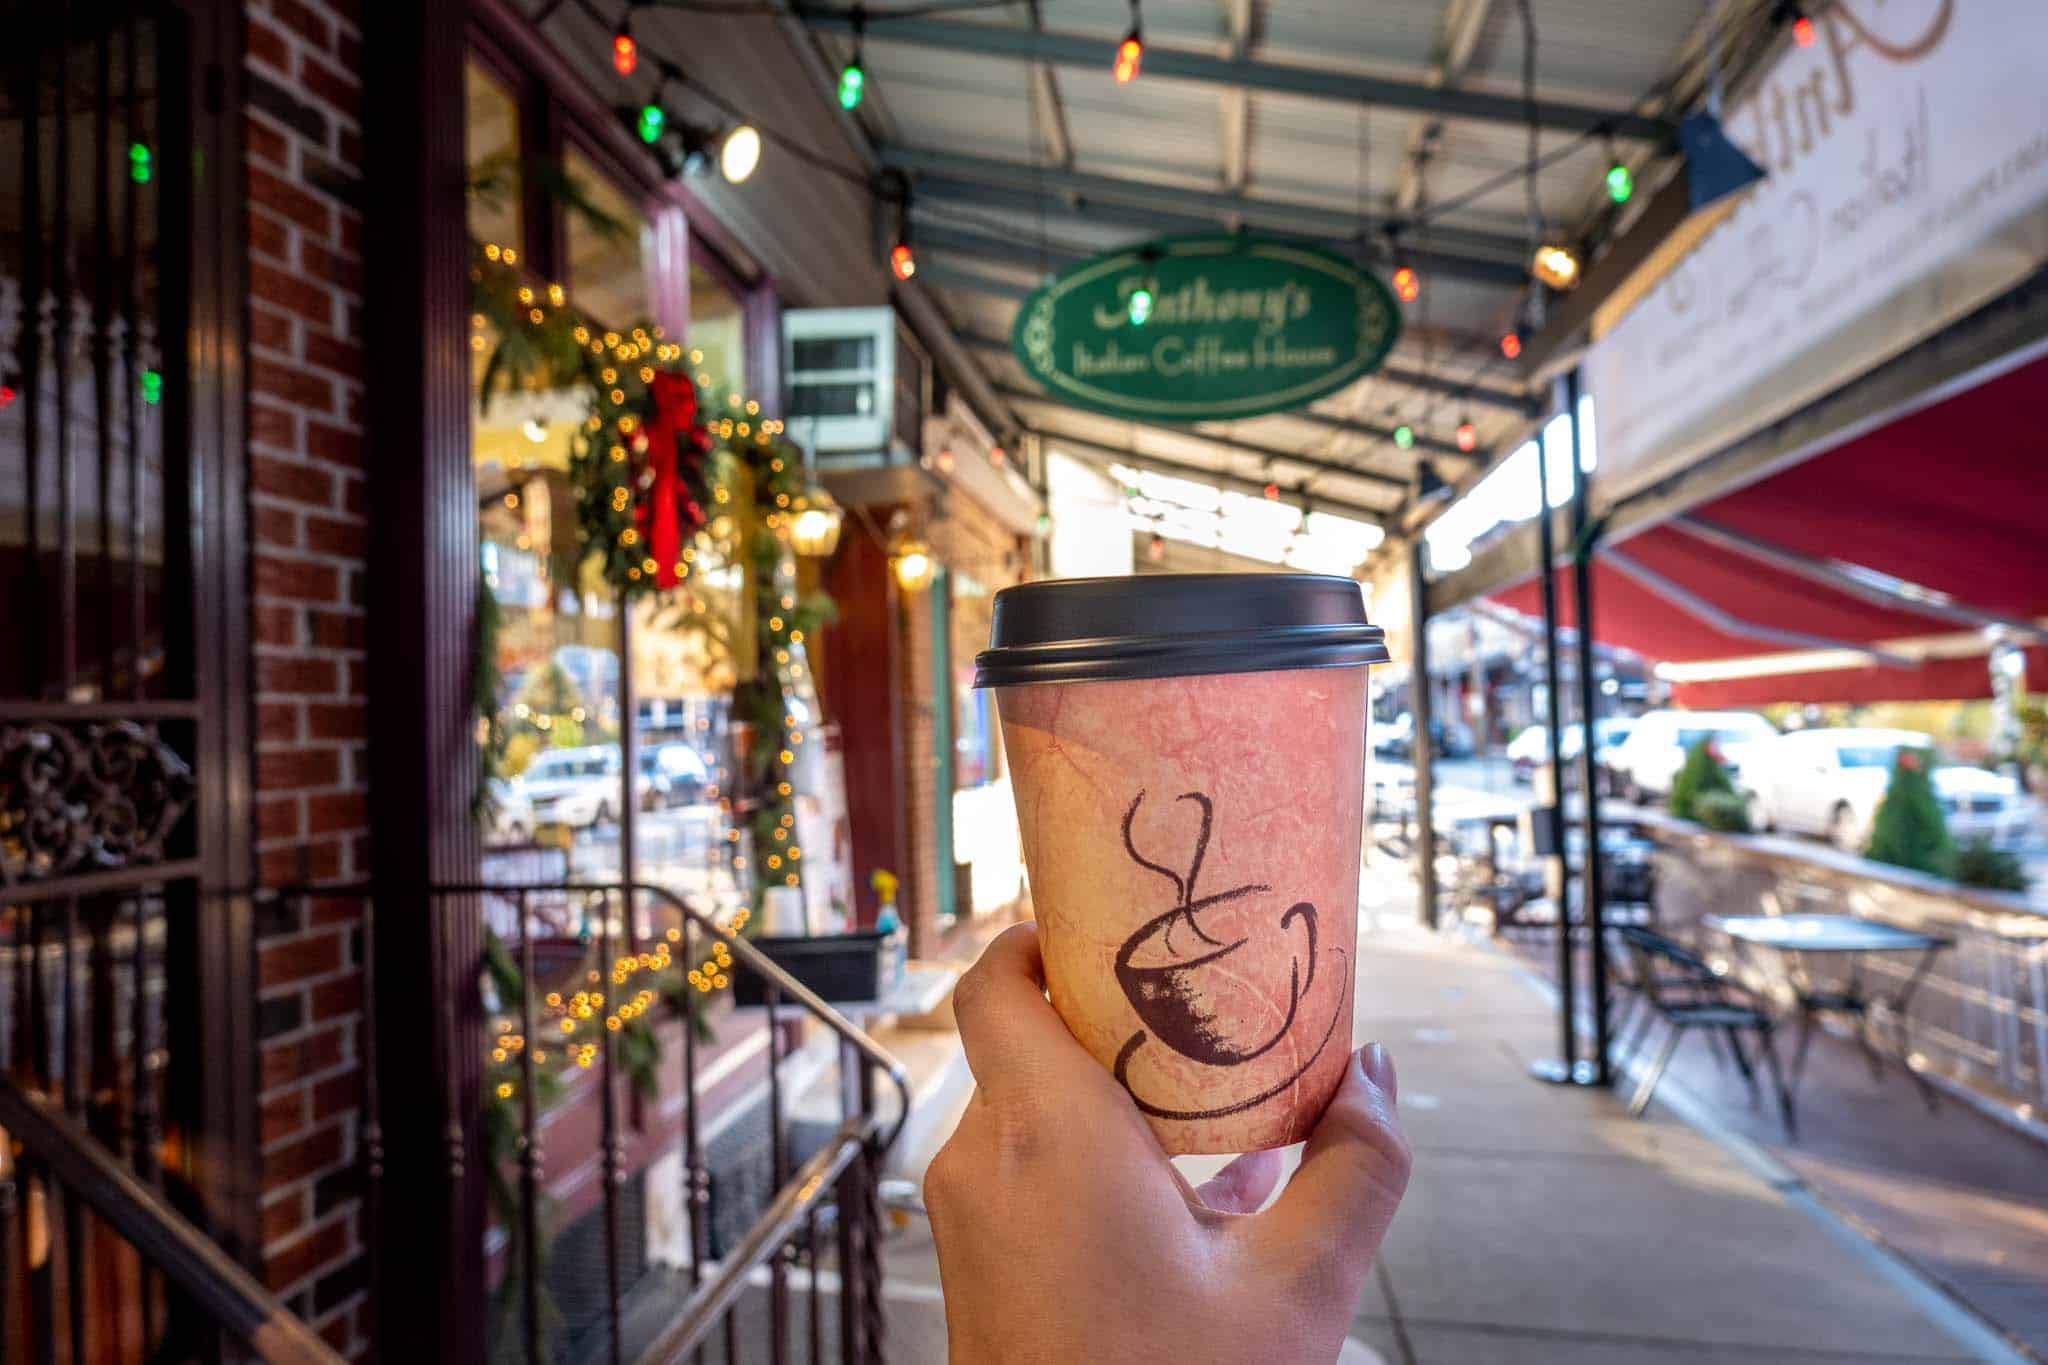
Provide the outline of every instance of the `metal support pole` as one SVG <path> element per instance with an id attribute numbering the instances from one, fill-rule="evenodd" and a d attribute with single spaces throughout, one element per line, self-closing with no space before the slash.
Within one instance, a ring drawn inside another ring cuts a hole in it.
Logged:
<path id="1" fill-rule="evenodd" d="M 1573 580 L 1577 609 L 1577 688 L 1584 739 L 1581 757 L 1582 800 L 1584 809 L 1583 916 L 1589 943 L 1589 974 L 1592 997 L 1593 1060 L 1596 1084 L 1612 1084 L 1609 1050 L 1609 988 L 1605 934 L 1600 813 L 1596 786 L 1597 758 L 1593 732 L 1595 716 L 1594 636 L 1591 579 L 1595 536 L 1590 526 L 1589 483 L 1581 460 L 1584 446 L 1580 415 L 1580 375 L 1576 366 L 1561 376 L 1559 382 L 1570 423 L 1572 492 Z"/>
<path id="2" fill-rule="evenodd" d="M 637 922 L 638 908 L 631 888 L 637 884 L 637 838 L 639 742 L 637 731 L 637 699 L 633 683 L 634 638 L 631 601 L 622 594 L 617 602 L 618 620 L 617 645 L 619 660 L 619 744 L 621 763 L 621 789 L 618 833 L 620 885 L 628 888 L 624 896 L 624 940 L 627 953 L 638 954 L 640 940 Z"/>
<path id="3" fill-rule="evenodd" d="M 1414 797 L 1417 829 L 1412 847 L 1418 861 L 1417 879 L 1421 923 L 1434 930 L 1438 923 L 1435 833 L 1432 816 L 1432 701 L 1429 678 L 1427 633 L 1428 621 L 1427 586 L 1424 568 L 1425 545 L 1419 533 L 1411 542 L 1412 666 L 1410 686 L 1411 712 L 1414 722 L 1413 739 Z"/>
<path id="4" fill-rule="evenodd" d="M 1539 437 L 1536 462 L 1538 500 L 1539 576 L 1543 622 L 1543 654 L 1546 696 L 1547 753 L 1551 777 L 1549 804 L 1535 813 L 1549 832 L 1551 874 L 1547 880 L 1554 890 L 1557 922 L 1557 969 L 1559 993 L 1559 1056 L 1534 1063 L 1531 1070 L 1539 1079 L 1566 1084 L 1577 1079 L 1576 970 L 1569 911 L 1570 877 L 1564 842 L 1563 802 L 1562 715 L 1558 641 L 1558 613 L 1555 579 L 1555 551 L 1547 470 L 1548 454 Z"/>

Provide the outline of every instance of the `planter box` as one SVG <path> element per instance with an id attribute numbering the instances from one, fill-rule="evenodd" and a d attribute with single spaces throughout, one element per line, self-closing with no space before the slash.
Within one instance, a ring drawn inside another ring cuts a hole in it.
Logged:
<path id="1" fill-rule="evenodd" d="M 881 996 L 886 934 L 878 929 L 843 934 L 811 936 L 760 936 L 751 940 L 752 945 L 827 1002 L 874 1001 Z M 736 964 L 731 975 L 734 1002 L 742 1007 L 764 1004 L 766 983 L 761 976 Z"/>

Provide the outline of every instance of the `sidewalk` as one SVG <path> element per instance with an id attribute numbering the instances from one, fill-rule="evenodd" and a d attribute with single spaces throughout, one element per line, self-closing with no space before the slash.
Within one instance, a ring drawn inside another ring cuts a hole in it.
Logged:
<path id="1" fill-rule="evenodd" d="M 1394 1051 L 1401 1077 L 1401 1110 L 1415 1153 L 1415 1178 L 1355 1319 L 1347 1361 L 1377 1355 L 1389 1365 L 1607 1365 L 1622 1362 L 1868 1362 L 1873 1365 L 1996 1359 L 1995 1345 L 1785 1188 L 1658 1105 L 1644 1121 L 1627 1118 L 1614 1095 L 1551 1089 L 1527 1078 L 1527 1065 L 1550 1050 L 1556 1022 L 1548 999 L 1508 955 L 1427 935 L 1414 926 L 1406 878 L 1391 870 L 1368 881 L 1359 960 L 1358 1037 L 1379 1039 Z M 888 1245 L 889 1359 L 917 1364 L 943 1361 L 943 1317 L 928 1229 L 913 1216 Z"/>

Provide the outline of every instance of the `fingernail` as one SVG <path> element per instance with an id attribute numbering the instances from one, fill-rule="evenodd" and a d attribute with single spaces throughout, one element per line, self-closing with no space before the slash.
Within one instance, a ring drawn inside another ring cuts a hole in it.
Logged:
<path id="1" fill-rule="evenodd" d="M 1360 1065 L 1364 1074 L 1375 1086 L 1391 1095 L 1397 1091 L 1397 1081 L 1394 1063 L 1390 1053 L 1378 1043 L 1372 1043 L 1362 1050 L 1360 1056 Z"/>

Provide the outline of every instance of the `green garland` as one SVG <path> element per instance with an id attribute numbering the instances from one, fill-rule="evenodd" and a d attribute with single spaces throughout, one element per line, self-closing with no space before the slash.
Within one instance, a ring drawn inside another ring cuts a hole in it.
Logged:
<path id="1" fill-rule="evenodd" d="M 821 592 L 799 593 L 790 531 L 807 491 L 800 451 L 783 437 L 781 422 L 760 419 L 744 405 L 730 405 L 728 414 L 711 423 L 720 482 L 713 496 L 720 505 L 730 505 L 734 487 L 750 495 L 738 514 L 739 549 L 750 576 L 757 662 L 750 679 L 735 687 L 735 714 L 753 727 L 753 743 L 745 758 L 747 789 L 757 795 L 749 823 L 754 857 L 760 860 L 751 901 L 756 909 L 768 884 L 801 887 L 803 851 L 797 838 L 792 771 L 804 734 L 788 704 L 791 694 L 808 692 L 805 641 L 836 616 L 831 598 Z"/>

